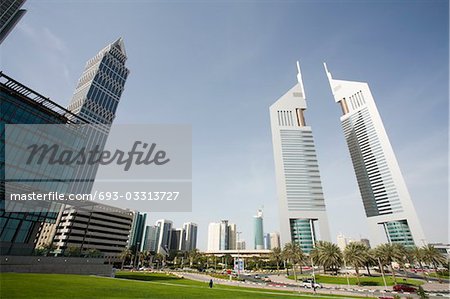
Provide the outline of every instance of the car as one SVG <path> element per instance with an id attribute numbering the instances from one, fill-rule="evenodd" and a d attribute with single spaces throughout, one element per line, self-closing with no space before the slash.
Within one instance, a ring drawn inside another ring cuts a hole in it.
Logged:
<path id="1" fill-rule="evenodd" d="M 307 288 L 322 288 L 323 286 L 319 283 L 315 282 L 311 279 L 307 279 L 302 281 L 301 286 Z"/>
<path id="2" fill-rule="evenodd" d="M 256 279 L 260 279 L 260 277 L 257 273 L 254 277 Z"/>
<path id="3" fill-rule="evenodd" d="M 415 293 L 417 290 L 414 286 L 405 284 L 398 284 L 393 286 L 393 290 L 399 292 L 406 292 Z"/>
<path id="4" fill-rule="evenodd" d="M 261 279 L 265 282 L 271 282 L 270 278 L 267 276 L 266 276 Z"/>

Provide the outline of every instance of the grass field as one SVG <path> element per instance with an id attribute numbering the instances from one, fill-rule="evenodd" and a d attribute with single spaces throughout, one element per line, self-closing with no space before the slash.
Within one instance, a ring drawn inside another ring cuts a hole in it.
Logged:
<path id="1" fill-rule="evenodd" d="M 300 294 L 286 291 L 277 291 L 216 285 L 211 289 L 204 283 L 175 277 L 170 275 L 160 274 L 122 273 L 117 275 L 127 279 L 118 279 L 89 276 L 56 274 L 39 274 L 5 273 L 0 274 L 1 285 L 0 292 L 0 298 L 126 298 L 209 298 L 281 298 L 285 297 L 290 298 L 334 298 L 338 296 Z"/>
<path id="2" fill-rule="evenodd" d="M 344 276 L 334 276 L 316 275 L 316 281 L 320 283 L 329 284 L 334 284 L 347 285 L 347 278 Z M 384 286 L 384 282 L 382 277 L 360 277 L 360 281 L 362 285 Z M 413 279 L 408 279 L 405 281 L 401 278 L 397 278 L 397 283 L 405 283 L 416 285 L 423 285 L 424 281 Z M 357 278 L 354 276 L 349 276 L 349 285 L 357 285 Z M 385 276 L 387 286 L 393 286 L 394 282 L 391 276 Z M 288 278 L 294 279 L 293 274 Z M 298 280 L 302 280 L 302 277 L 299 277 Z M 308 278 L 312 278 L 309 275 Z"/>

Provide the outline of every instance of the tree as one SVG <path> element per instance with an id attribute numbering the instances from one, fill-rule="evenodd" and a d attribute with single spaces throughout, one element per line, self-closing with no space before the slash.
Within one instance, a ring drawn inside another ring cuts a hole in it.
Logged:
<path id="1" fill-rule="evenodd" d="M 293 273 L 294 271 L 294 277 L 295 281 L 297 281 L 297 277 L 295 268 L 298 264 L 302 265 L 306 258 L 306 256 L 298 244 L 294 243 L 290 242 L 292 243 L 286 243 L 282 254 L 284 257 L 292 263 Z M 302 274 L 302 270 L 301 268 L 301 272 Z"/>
<path id="2" fill-rule="evenodd" d="M 370 269 L 371 266 L 375 266 L 379 264 L 378 263 L 376 256 L 375 251 L 374 249 L 368 249 L 367 254 L 365 266 L 368 272 L 368 275 L 371 276 Z"/>
<path id="3" fill-rule="evenodd" d="M 98 258 L 102 256 L 102 251 L 101 253 L 98 249 L 92 248 L 90 249 L 89 249 L 84 253 L 85 257 L 94 258 Z"/>
<path id="4" fill-rule="evenodd" d="M 379 245 L 375 248 L 375 252 L 376 256 L 379 260 L 383 267 L 386 265 L 387 266 L 391 269 L 391 271 L 394 283 L 396 284 L 396 278 L 394 269 L 392 265 L 393 262 L 400 262 L 403 258 L 403 254 L 402 250 L 400 246 L 393 244 L 388 243 Z"/>
<path id="5" fill-rule="evenodd" d="M 188 256 L 190 264 L 190 267 L 192 267 L 197 264 L 198 261 L 202 255 L 201 254 L 198 249 L 194 249 L 190 251 L 189 250 Z"/>
<path id="6" fill-rule="evenodd" d="M 344 253 L 344 259 L 346 263 L 354 267 L 355 269 L 356 274 L 358 283 L 358 285 L 360 285 L 360 281 L 359 268 L 364 267 L 368 258 L 368 247 L 362 243 L 358 242 L 351 242 L 346 246 L 343 255 Z"/>
<path id="7" fill-rule="evenodd" d="M 121 268 L 122 270 L 127 259 L 131 259 L 132 257 L 132 251 L 129 249 L 125 249 L 119 254 L 119 258 L 120 258 L 122 262 Z"/>
<path id="8" fill-rule="evenodd" d="M 228 253 L 224 255 L 224 256 L 225 269 L 228 269 L 230 262 L 231 264 L 233 259 L 232 256 Z"/>
<path id="9" fill-rule="evenodd" d="M 428 245 L 422 247 L 423 253 L 423 261 L 428 264 L 433 265 L 435 271 L 437 274 L 437 269 L 438 265 L 445 265 L 447 262 L 447 260 L 442 253 L 441 253 L 432 245 L 428 244 Z"/>
<path id="10" fill-rule="evenodd" d="M 64 252 L 64 255 L 70 257 L 77 257 L 81 256 L 81 248 L 73 246 L 69 246 L 71 247 L 66 248 Z"/>
<path id="11" fill-rule="evenodd" d="M 276 247 L 272 249 L 270 256 L 270 260 L 276 262 L 277 270 L 279 274 L 279 265 L 282 260 L 282 256 L 283 257 L 281 248 L 277 247 Z"/>
<path id="12" fill-rule="evenodd" d="M 318 241 L 315 247 L 311 253 L 312 258 L 314 263 L 323 267 L 324 272 L 329 269 L 337 274 L 343 262 L 343 257 L 342 253 L 340 249 L 337 245 L 330 242 L 324 241 Z"/>

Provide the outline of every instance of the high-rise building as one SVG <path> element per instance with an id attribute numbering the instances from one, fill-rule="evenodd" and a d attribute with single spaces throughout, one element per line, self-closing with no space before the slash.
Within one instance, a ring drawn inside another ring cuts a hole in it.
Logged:
<path id="1" fill-rule="evenodd" d="M 266 249 L 264 248 L 263 223 L 263 213 L 261 209 L 259 209 L 256 216 L 254 216 L 254 249 L 260 250 L 261 249 Z"/>
<path id="2" fill-rule="evenodd" d="M 223 220 L 219 223 L 210 223 L 208 229 L 208 251 L 229 250 L 236 249 L 237 244 L 236 237 L 237 233 L 236 229 L 236 225 L 228 222 L 228 220 Z"/>
<path id="3" fill-rule="evenodd" d="M 171 235 L 170 250 L 182 251 L 183 250 L 182 247 L 183 244 L 182 240 L 183 234 L 183 229 L 181 228 L 176 228 L 172 229 Z"/>
<path id="4" fill-rule="evenodd" d="M 164 254 L 168 254 L 170 249 L 171 237 L 173 223 L 169 220 L 162 219 L 157 221 L 155 225 L 157 228 L 157 237 L 156 252 L 159 253 Z"/>
<path id="5" fill-rule="evenodd" d="M 190 251 L 196 249 L 197 245 L 197 232 L 198 228 L 196 223 L 188 222 L 183 224 L 184 247 L 183 250 L 186 251 Z"/>
<path id="6" fill-rule="evenodd" d="M 219 223 L 209 223 L 208 230 L 208 243 L 207 250 L 210 251 L 216 251 L 220 250 L 220 246 L 221 228 L 221 224 Z"/>
<path id="7" fill-rule="evenodd" d="M 228 220 L 221 220 L 220 227 L 220 250 L 228 250 L 229 248 L 229 229 Z"/>
<path id="8" fill-rule="evenodd" d="M 98 147 L 101 151 L 105 146 L 109 131 L 115 117 L 117 108 L 120 100 L 129 71 L 126 67 L 125 64 L 127 58 L 123 38 L 119 39 L 108 45 L 86 63 L 85 69 L 78 82 L 78 84 L 68 108 L 73 113 L 88 120 L 91 126 L 87 128 L 81 128 L 81 130 L 86 130 L 89 137 L 86 139 L 86 148 L 92 149 Z M 76 184 L 75 189 L 70 193 L 90 193 L 97 173 L 98 164 L 92 165 L 85 165 L 76 172 L 76 179 L 84 181 L 83 185 Z"/>
<path id="9" fill-rule="evenodd" d="M 237 233 L 236 224 L 230 223 L 228 225 L 228 245 L 227 249 L 230 250 L 235 250 L 237 245 Z"/>
<path id="10" fill-rule="evenodd" d="M 0 45 L 8 35 L 20 20 L 26 12 L 26 10 L 21 8 L 26 0 L 2 0 L 0 3 Z"/>
<path id="11" fill-rule="evenodd" d="M 143 243 L 143 251 L 156 252 L 157 244 L 157 236 L 158 228 L 155 226 L 146 226 L 145 231 Z"/>
<path id="12" fill-rule="evenodd" d="M 104 48 L 86 63 L 85 69 L 79 80 L 78 84 L 68 109 L 74 113 L 86 119 L 93 124 L 103 124 L 107 125 L 112 124 L 116 114 L 116 110 L 120 100 L 129 71 L 125 65 L 127 58 L 123 39 L 119 38 L 114 42 Z"/>
<path id="13" fill-rule="evenodd" d="M 48 210 L 44 209 L 38 212 L 15 212 L 13 208 L 5 210 L 5 200 L 10 191 L 5 190 L 5 167 L 14 167 L 17 177 L 28 177 L 28 172 L 21 166 L 15 165 L 13 161 L 6 161 L 5 145 L 7 140 L 9 146 L 17 147 L 18 153 L 21 149 L 22 138 L 26 135 L 16 134 L 8 137 L 4 132 L 0 137 L 0 178 L 2 182 L 0 186 L 0 255 L 31 255 L 38 237 L 41 224 L 45 226 L 56 223 L 58 214 L 57 209 Z M 5 133 L 5 125 L 22 124 L 71 124 L 73 120 L 84 122 L 82 118 L 78 117 L 51 100 L 8 76 L 0 72 L 0 126 Z M 34 176 L 50 178 L 58 176 L 58 180 L 48 184 L 44 183 L 45 187 L 49 187 L 48 191 L 65 192 L 69 187 L 70 183 L 64 180 L 71 176 L 71 168 L 66 166 L 64 175 L 54 173 L 54 168 L 43 167 L 34 170 Z M 35 187 L 24 181 L 18 181 L 16 192 L 20 193 Z M 42 132 L 40 139 L 51 143 L 52 136 L 47 136 Z M 13 182 L 9 181 L 10 187 Z"/>
<path id="14" fill-rule="evenodd" d="M 143 239 L 145 227 L 146 219 L 147 214 L 143 214 L 139 212 L 135 211 L 133 217 L 133 221 L 132 226 L 130 231 L 129 248 L 132 247 L 140 251 L 143 246 Z"/>
<path id="15" fill-rule="evenodd" d="M 367 83 L 333 79 L 325 64 L 326 71 L 335 101 L 340 104 L 343 113 L 340 118 L 352 161 L 373 241 L 375 245 L 386 242 L 402 244 L 406 246 L 422 246 L 426 241 L 414 207 L 384 126 L 373 97 Z"/>
<path id="16" fill-rule="evenodd" d="M 96 207 L 104 206 L 104 212 L 95 212 L 67 206 L 63 209 L 61 217 L 57 225 L 56 233 L 54 237 L 54 244 L 56 247 L 56 253 L 63 254 L 67 254 L 72 248 L 76 248 L 79 254 L 83 255 L 90 250 L 98 250 L 104 258 L 114 261 L 119 261 L 121 252 L 126 249 L 133 218 L 133 212 L 128 210 L 108 207 L 100 204 Z"/>
<path id="17" fill-rule="evenodd" d="M 306 124 L 305 116 L 306 104 L 306 97 L 302 80 L 299 63 L 297 62 L 298 73 L 297 77 L 298 83 L 274 103 L 270 108 L 270 113 L 277 189 L 280 217 L 280 232 L 282 245 L 289 242 L 296 242 L 304 252 L 309 253 L 312 249 L 316 240 L 330 240 L 329 230 L 325 204 L 314 141 L 311 127 Z"/>
<path id="18" fill-rule="evenodd" d="M 271 233 L 270 234 L 270 242 L 271 248 L 269 249 L 280 248 L 281 248 L 280 239 L 279 233 L 273 232 Z"/>
<path id="19" fill-rule="evenodd" d="M 265 233 L 264 236 L 264 248 L 262 249 L 271 250 L 271 246 L 270 239 L 271 241 L 270 234 L 271 233 Z"/>

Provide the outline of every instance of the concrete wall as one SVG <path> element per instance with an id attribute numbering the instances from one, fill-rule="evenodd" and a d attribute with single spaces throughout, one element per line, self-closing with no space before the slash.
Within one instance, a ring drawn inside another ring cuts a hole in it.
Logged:
<path id="1" fill-rule="evenodd" d="M 106 276 L 112 276 L 112 265 L 104 264 L 104 258 L 91 258 L 69 257 L 57 257 L 35 256 L 1 256 L 0 261 L 0 272 L 33 273 L 44 273 L 67 274 L 97 275 Z"/>

